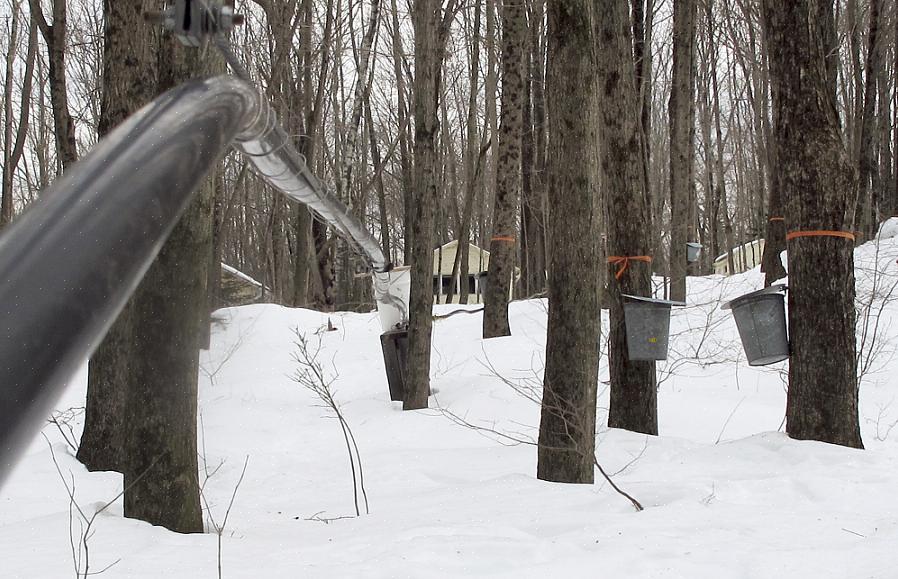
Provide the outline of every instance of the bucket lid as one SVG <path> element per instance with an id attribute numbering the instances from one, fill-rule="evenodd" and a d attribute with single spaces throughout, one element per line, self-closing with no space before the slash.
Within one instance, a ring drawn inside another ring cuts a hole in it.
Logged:
<path id="1" fill-rule="evenodd" d="M 686 306 L 686 302 L 672 301 L 648 297 L 625 294 L 621 294 L 625 300 L 641 302 L 667 306 Z"/>
<path id="2" fill-rule="evenodd" d="M 782 284 L 776 284 L 738 297 L 722 305 L 721 309 L 726 310 L 730 309 L 737 305 L 741 302 L 766 295 L 783 294 L 788 289 L 786 285 Z"/>
<path id="3" fill-rule="evenodd" d="M 704 247 L 701 243 L 693 242 L 688 242 L 685 244 L 689 247 L 701 249 Z"/>

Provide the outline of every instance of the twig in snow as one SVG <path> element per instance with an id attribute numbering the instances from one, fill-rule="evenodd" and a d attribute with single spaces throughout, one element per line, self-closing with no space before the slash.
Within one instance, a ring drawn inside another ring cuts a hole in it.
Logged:
<path id="1" fill-rule="evenodd" d="M 154 465 L 158 461 L 158 457 L 137 477 L 111 500 L 95 511 L 92 515 L 88 516 L 76 500 L 74 476 L 69 471 L 69 481 L 65 476 L 56 456 L 51 443 L 45 434 L 41 433 L 49 448 L 52 460 L 69 498 L 69 539 L 76 579 L 87 579 L 87 577 L 103 573 L 121 561 L 120 557 L 99 571 L 90 571 L 90 558 L 89 541 L 94 535 L 94 524 L 97 517 L 124 495 L 126 491 L 139 482 Z M 76 543 L 74 529 L 75 516 L 76 511 L 78 515 L 79 535 Z"/>
<path id="2" fill-rule="evenodd" d="M 331 386 L 335 378 L 327 378 L 317 358 L 320 348 L 320 341 L 318 348 L 313 352 L 310 348 L 307 338 L 299 330 L 295 329 L 296 340 L 295 344 L 297 348 L 293 355 L 293 359 L 301 366 L 290 378 L 312 392 L 323 402 L 324 407 L 332 411 L 338 420 L 343 436 L 349 459 L 353 485 L 353 498 L 356 516 L 360 516 L 359 493 L 361 493 L 366 514 L 370 513 L 367 493 L 364 483 L 364 476 L 361 458 L 356 440 L 345 418 L 339 405 L 336 401 Z"/>
<path id="3" fill-rule="evenodd" d="M 715 441 L 715 445 L 719 443 L 726 428 L 732 418 L 738 409 L 745 400 L 747 398 L 743 397 L 736 405 L 731 411 L 725 421 L 721 428 Z"/>

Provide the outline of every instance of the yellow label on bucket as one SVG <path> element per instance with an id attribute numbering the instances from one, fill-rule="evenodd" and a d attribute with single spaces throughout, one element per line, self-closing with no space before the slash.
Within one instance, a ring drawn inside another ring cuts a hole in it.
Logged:
<path id="1" fill-rule="evenodd" d="M 652 337 L 648 339 L 649 342 L 655 344 L 653 343 L 657 343 L 657 339 L 656 337 Z"/>

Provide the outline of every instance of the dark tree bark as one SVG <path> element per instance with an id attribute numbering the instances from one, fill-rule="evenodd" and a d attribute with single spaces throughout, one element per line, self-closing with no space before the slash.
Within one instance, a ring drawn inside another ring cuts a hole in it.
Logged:
<path id="1" fill-rule="evenodd" d="M 635 65 L 636 85 L 639 93 L 640 103 L 640 126 L 642 133 L 643 167 L 644 189 L 651 210 L 655 201 L 655 194 L 652 190 L 651 177 L 651 153 L 650 138 L 652 126 L 652 92 L 653 88 L 652 75 L 653 54 L 651 49 L 653 32 L 653 17 L 655 0 L 633 0 L 632 7 L 634 61 Z M 660 246 L 660 236 L 655 236 L 653 249 L 657 252 Z"/>
<path id="2" fill-rule="evenodd" d="M 690 227 L 689 212 L 690 198 L 694 196 L 693 189 L 694 179 L 692 145 L 695 124 L 694 83 L 695 25 L 696 5 L 695 0 L 673 0 L 673 50 L 672 83 L 669 100 L 670 144 L 670 194 L 671 198 L 670 295 L 672 300 L 684 301 L 686 297 L 686 279 L 687 271 L 686 248 Z"/>
<path id="3" fill-rule="evenodd" d="M 627 0 L 602 0 L 597 3 L 597 13 L 601 15 L 598 36 L 599 90 L 601 118 L 600 130 L 602 185 L 608 214 L 607 233 L 609 259 L 648 256 L 653 244 L 651 211 L 645 195 L 642 161 L 641 131 L 639 125 L 640 103 L 635 85 L 635 75 Z M 651 296 L 651 263 L 631 261 L 609 263 L 608 285 L 610 308 L 610 347 L 609 358 L 611 387 L 608 426 L 651 434 L 658 434 L 655 362 L 628 360 L 622 294 Z"/>
<path id="4" fill-rule="evenodd" d="M 545 141 L 543 134 L 545 130 L 544 80 L 543 76 L 544 47 L 542 25 L 544 18 L 544 0 L 531 0 L 529 45 L 526 51 L 525 68 L 527 75 L 523 116 L 522 155 L 521 246 L 521 261 L 524 296 L 529 297 L 544 291 L 546 287 L 546 263 L 545 230 L 546 224 L 544 174 L 545 155 L 544 151 Z"/>
<path id="5" fill-rule="evenodd" d="M 414 185 L 412 193 L 415 197 L 406 243 L 411 245 L 409 253 L 411 260 L 411 280 L 409 314 L 409 348 L 403 410 L 427 408 L 429 388 L 433 295 L 432 290 L 434 217 L 438 187 L 440 163 L 438 149 L 439 120 L 438 120 L 442 65 L 452 6 L 447 6 L 445 16 L 439 0 L 417 0 L 413 6 L 412 18 L 414 30 L 415 55 L 413 104 L 415 129 L 414 134 Z"/>
<path id="6" fill-rule="evenodd" d="M 131 323 L 132 299 L 121 313 L 89 361 L 85 423 L 77 458 L 89 471 L 110 470 L 124 472 L 125 468 L 123 421 L 125 393 L 131 371 Z M 148 0 L 134 4 L 104 0 L 105 19 L 101 113 L 98 131 L 101 138 L 155 95 L 154 65 L 150 49 L 151 33 L 142 15 L 153 3 Z"/>
<path id="7" fill-rule="evenodd" d="M 552 239 L 549 284 L 549 304 L 545 369 L 539 434 L 537 475 L 539 479 L 556 482 L 592 484 L 594 477 L 595 424 L 600 328 L 598 257 L 598 225 L 599 217 L 594 156 L 596 67 L 594 57 L 595 44 L 593 3 L 586 0 L 548 0 L 548 49 L 546 95 L 549 129 L 547 172 L 549 203 L 549 228 Z"/>
<path id="8" fill-rule="evenodd" d="M 791 233 L 787 238 L 789 266 L 789 323 L 792 350 L 787 407 L 787 433 L 795 439 L 810 439 L 861 448 L 856 370 L 855 303 L 853 245 L 849 239 L 833 236 L 810 236 L 794 237 L 795 233 L 814 231 L 844 231 L 850 227 L 854 181 L 851 161 L 843 147 L 835 98 L 835 79 L 829 60 L 837 57 L 829 51 L 826 39 L 832 37 L 832 2 L 805 0 L 788 1 L 766 0 L 766 9 L 773 14 L 769 31 L 771 50 L 782 55 L 782 67 L 774 67 L 772 81 L 779 93 L 774 118 L 786 222 Z"/>
<path id="9" fill-rule="evenodd" d="M 498 148 L 496 152 L 496 192 L 494 206 L 493 235 L 490 242 L 490 256 L 488 281 L 484 295 L 483 337 L 488 338 L 511 335 L 508 317 L 508 302 L 514 272 L 515 252 L 517 237 L 516 215 L 521 185 L 522 121 L 524 97 L 523 66 L 523 54 L 527 29 L 527 21 L 523 2 L 503 2 L 501 11 L 503 30 L 501 38 L 502 56 L 502 90 L 500 100 L 500 124 Z"/>
<path id="10" fill-rule="evenodd" d="M 327 0 L 319 68 L 315 86 L 313 83 L 313 0 L 303 0 L 300 8 L 302 21 L 300 28 L 301 43 L 300 50 L 302 62 L 302 89 L 300 93 L 304 126 L 298 147 L 310 167 L 314 167 L 317 160 L 318 141 L 320 137 L 327 73 L 330 59 L 334 17 L 333 0 Z M 317 299 L 312 299 L 312 287 L 324 287 L 320 282 L 324 277 L 318 267 L 319 263 L 313 228 L 313 216 L 307 207 L 297 205 L 293 211 L 293 223 L 295 244 L 293 278 L 293 307 L 308 307 L 312 302 L 326 310 L 326 300 L 321 293 Z M 313 279 L 317 279 L 319 283 L 313 285 Z"/>
<path id="11" fill-rule="evenodd" d="M 778 170 L 779 156 L 777 148 L 777 139 L 771 134 L 767 139 L 770 177 L 770 190 L 768 198 L 768 220 L 766 225 L 765 244 L 764 252 L 762 256 L 761 271 L 765 273 L 765 287 L 771 285 L 776 281 L 785 277 L 787 273 L 779 255 L 786 249 L 785 235 L 786 231 L 782 197 L 782 172 Z M 776 10 L 771 9 L 771 3 L 765 1 L 762 11 L 763 28 L 768 66 L 769 78 L 783 78 L 783 57 L 781 53 L 770 50 L 769 36 L 781 25 L 775 21 L 779 16 Z M 771 99 L 774 111 L 777 110 L 779 98 L 777 83 L 771 83 Z"/>
<path id="12" fill-rule="evenodd" d="M 898 130 L 894 130 L 893 156 L 894 164 L 892 172 L 892 176 L 894 180 L 891 184 L 892 188 L 891 203 L 891 215 L 898 217 Z M 894 45 L 893 56 L 894 60 L 892 70 L 898 70 L 898 17 L 893 18 L 895 24 L 894 29 Z M 898 127 L 898 95 L 896 95 L 896 102 L 893 111 L 894 117 L 892 126 Z"/>
<path id="13" fill-rule="evenodd" d="M 66 169 L 77 161 L 77 150 L 74 123 L 70 114 L 65 73 L 66 69 L 65 58 L 66 44 L 67 0 L 52 0 L 52 25 L 47 24 L 39 0 L 29 0 L 32 17 L 41 32 L 48 49 L 49 56 L 48 64 L 51 104 L 53 112 L 54 128 L 57 144 L 58 161 L 62 168 Z"/>
<path id="14" fill-rule="evenodd" d="M 855 221 L 855 228 L 869 237 L 873 236 L 880 218 L 878 211 L 880 207 L 875 198 L 877 192 L 872 182 L 876 168 L 875 129 L 875 119 L 877 94 L 876 90 L 878 71 L 882 68 L 881 43 L 878 39 L 881 7 L 880 0 L 870 0 L 868 46 L 865 62 L 865 74 L 860 134 L 856 160 L 858 173 Z"/>
<path id="15" fill-rule="evenodd" d="M 409 131 L 412 124 L 409 120 L 409 108 L 407 103 L 406 76 L 402 66 L 405 58 L 402 42 L 402 34 L 399 19 L 397 1 L 391 0 L 391 49 L 394 75 L 396 82 L 397 102 L 396 111 L 399 128 L 399 161 L 401 174 L 399 180 L 401 188 L 403 207 L 402 223 L 404 232 L 406 232 L 403 253 L 403 263 L 407 264 L 411 262 L 411 247 L 409 243 L 409 235 L 412 225 L 413 195 L 412 191 L 413 173 L 412 158 Z"/>
<path id="16" fill-rule="evenodd" d="M 31 107 L 31 97 L 37 48 L 37 28 L 33 25 L 29 29 L 27 54 L 25 60 L 21 91 L 21 101 L 18 125 L 13 138 L 12 121 L 12 97 L 15 49 L 18 23 L 18 4 L 13 4 L 13 9 L 4 93 L 4 161 L 2 175 L 2 193 L 0 193 L 0 230 L 12 220 L 14 211 L 13 202 L 13 178 L 24 151 L 29 126 Z"/>
<path id="17" fill-rule="evenodd" d="M 130 384 L 125 401 L 127 462 L 124 477 L 124 514 L 178 532 L 203 532 L 203 521 L 199 495 L 197 449 L 197 387 L 199 354 L 203 324 L 208 323 L 206 300 L 211 230 L 213 180 L 209 179 L 197 193 L 142 281 L 133 298 L 131 338 L 134 349 L 131 357 Z M 204 75 L 199 52 L 189 52 L 168 35 L 163 35 L 158 56 L 158 90 L 162 92 L 193 76 Z"/>
<path id="18" fill-rule="evenodd" d="M 464 304 L 468 303 L 469 289 L 468 277 L 471 224 L 475 197 L 481 178 L 480 134 L 477 122 L 478 114 L 477 102 L 480 64 L 481 23 L 482 3 L 478 2 L 474 5 L 469 72 L 470 87 L 476 87 L 469 91 L 466 125 L 466 138 L 464 168 L 466 174 L 464 201 L 457 237 L 458 241 L 456 254 L 450 278 L 462 280 L 458 292 L 459 303 Z M 450 287 L 447 297 L 447 302 L 452 304 L 454 283 Z"/>

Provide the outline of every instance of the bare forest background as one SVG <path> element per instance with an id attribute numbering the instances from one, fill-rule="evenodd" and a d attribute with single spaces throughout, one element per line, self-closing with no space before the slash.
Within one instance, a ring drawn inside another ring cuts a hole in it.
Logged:
<path id="1" fill-rule="evenodd" d="M 335 0 L 268 1 L 237 3 L 247 19 L 232 38 L 255 80 L 285 115 L 288 128 L 304 144 L 309 164 L 379 237 L 393 263 L 408 263 L 406 243 L 413 172 L 414 125 L 411 115 L 414 62 L 410 8 L 407 2 Z M 690 274 L 710 274 L 713 260 L 729 249 L 765 236 L 771 201 L 773 119 L 768 65 L 769 43 L 762 30 L 762 10 L 758 1 L 717 2 L 698 1 L 694 25 L 695 114 L 689 141 L 694 167 L 682 208 L 686 239 L 702 243 L 705 248 Z M 48 2 L 40 19 L 31 18 L 32 1 L 3 0 L 0 39 L 4 50 L 2 131 L 3 165 L 1 226 L 23 211 L 71 160 L 85 153 L 97 140 L 102 92 L 103 8 L 100 1 Z M 437 148 L 439 189 L 433 227 L 433 247 L 458 238 L 488 249 L 495 229 L 494 202 L 498 157 L 501 28 L 496 1 L 457 5 L 449 27 L 443 63 Z M 325 309 L 369 309 L 372 305 L 368 279 L 359 279 L 350 251 L 322 224 L 304 219 L 249 170 L 234 153 L 224 160 L 215 181 L 214 232 L 216 257 L 263 282 L 270 302 Z M 882 0 L 846 0 L 835 3 L 835 26 L 838 36 L 838 103 L 844 143 L 860 174 L 854 229 L 868 237 L 881 219 L 896 212 L 896 27 L 895 3 Z M 546 36 L 544 0 L 525 0 L 521 191 L 510 223 L 520 241 L 512 258 L 523 274 L 513 290 L 518 298 L 544 291 L 546 264 Z M 670 127 L 668 113 L 672 85 L 673 9 L 671 1 L 634 2 L 631 15 L 634 37 L 647 48 L 639 64 L 646 77 L 639 87 L 648 163 L 645 177 L 653 216 L 654 272 L 666 275 L 671 234 Z M 53 69 L 57 38 L 64 41 L 64 77 Z M 60 18 L 66 34 L 58 36 L 54 18 Z"/>

